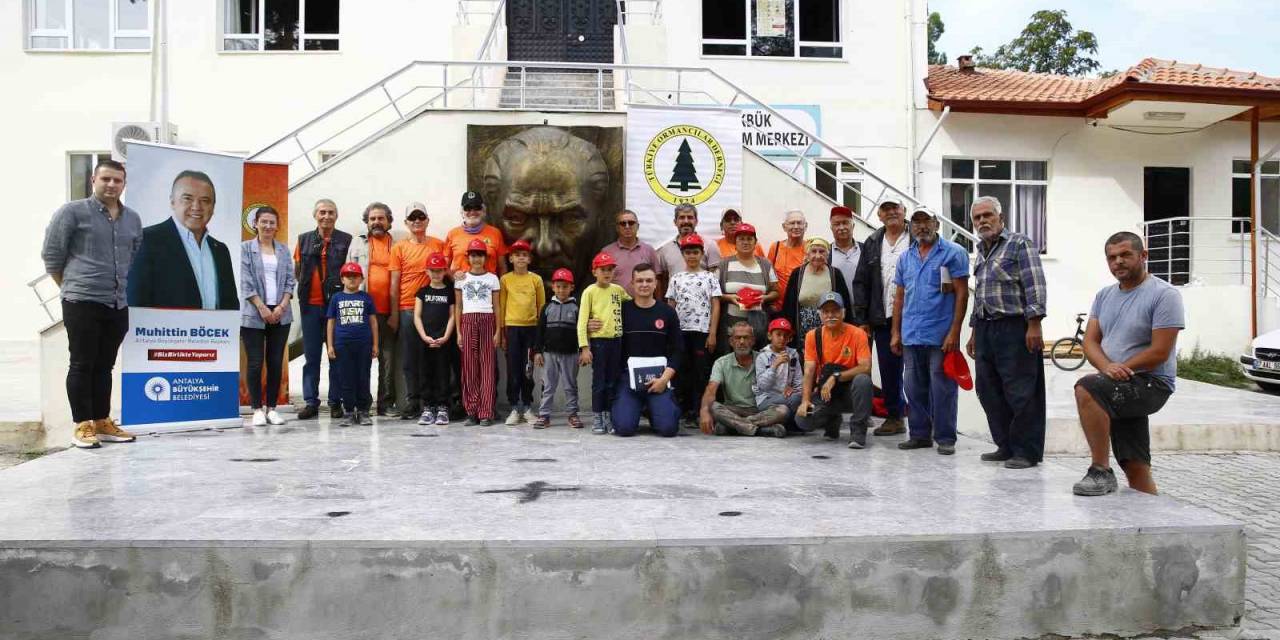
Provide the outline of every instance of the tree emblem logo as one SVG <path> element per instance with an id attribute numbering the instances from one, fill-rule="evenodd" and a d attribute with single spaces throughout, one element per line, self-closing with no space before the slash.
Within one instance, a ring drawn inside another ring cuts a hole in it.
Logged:
<path id="1" fill-rule="evenodd" d="M 726 171 L 726 161 L 723 147 L 709 131 L 693 125 L 674 125 L 659 131 L 650 141 L 644 154 L 643 168 L 646 181 L 655 195 L 668 204 L 701 204 L 712 198 L 724 182 Z"/>

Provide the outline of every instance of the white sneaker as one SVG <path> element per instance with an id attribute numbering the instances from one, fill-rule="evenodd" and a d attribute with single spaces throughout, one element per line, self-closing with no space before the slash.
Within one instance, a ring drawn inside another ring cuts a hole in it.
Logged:
<path id="1" fill-rule="evenodd" d="M 270 409 L 266 415 L 266 419 L 269 424 L 274 425 L 281 425 L 285 424 L 285 420 L 279 415 L 275 409 Z"/>
<path id="2" fill-rule="evenodd" d="M 529 408 L 524 412 L 523 417 L 524 422 L 531 424 L 535 423 L 539 417 L 537 413 L 533 408 Z"/>
<path id="3" fill-rule="evenodd" d="M 518 426 L 523 420 L 523 416 L 518 409 L 513 409 L 505 421 L 506 426 Z"/>
<path id="4" fill-rule="evenodd" d="M 258 409 L 253 412 L 251 423 L 252 426 L 267 426 L 267 419 L 263 409 Z"/>

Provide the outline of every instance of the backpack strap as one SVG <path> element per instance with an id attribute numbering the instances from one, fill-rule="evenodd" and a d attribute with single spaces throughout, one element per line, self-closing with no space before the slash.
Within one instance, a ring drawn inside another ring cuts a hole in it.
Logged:
<path id="1" fill-rule="evenodd" d="M 775 241 L 771 246 L 769 252 L 768 258 L 771 263 L 776 263 L 778 253 L 780 249 L 779 245 L 780 241 Z"/>

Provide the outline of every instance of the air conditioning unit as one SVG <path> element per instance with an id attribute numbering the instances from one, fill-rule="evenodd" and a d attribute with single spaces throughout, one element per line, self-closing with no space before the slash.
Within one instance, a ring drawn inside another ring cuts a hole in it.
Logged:
<path id="1" fill-rule="evenodd" d="M 111 154 L 113 159 L 123 162 L 127 160 L 126 147 L 127 141 L 131 140 L 147 142 L 163 142 L 169 144 L 176 144 L 178 136 L 177 126 L 169 123 L 169 140 L 162 140 L 161 125 L 156 122 L 113 122 L 111 133 Z"/>

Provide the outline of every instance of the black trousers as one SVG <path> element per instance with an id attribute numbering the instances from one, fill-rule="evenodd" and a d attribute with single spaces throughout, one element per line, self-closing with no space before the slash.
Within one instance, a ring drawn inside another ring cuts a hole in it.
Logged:
<path id="1" fill-rule="evenodd" d="M 63 325 L 67 331 L 70 361 L 66 379 L 66 388 L 73 419 L 77 423 L 108 418 L 110 413 L 112 374 L 118 351 L 129 326 L 128 311 L 93 302 L 77 302 L 62 300 Z"/>
<path id="2" fill-rule="evenodd" d="M 399 333 L 398 358 L 405 380 L 405 406 L 400 408 L 402 412 L 416 413 L 421 410 L 421 392 L 422 382 L 420 376 L 422 351 L 426 348 L 414 325 L 414 314 L 412 310 L 401 310 L 399 318 Z"/>
<path id="3" fill-rule="evenodd" d="M 290 330 L 290 324 L 266 324 L 264 329 L 241 327 L 240 332 L 242 341 L 246 354 L 246 385 L 248 389 L 252 408 L 256 410 L 264 406 L 271 408 L 276 408 L 282 374 L 282 361 Z M 265 359 L 266 370 L 265 388 L 262 382 L 262 374 Z"/>
<path id="4" fill-rule="evenodd" d="M 976 392 L 986 415 L 993 441 L 1000 451 L 1035 462 L 1042 461 L 1046 419 L 1046 396 L 1043 357 L 1040 351 L 1028 351 L 1025 344 L 1026 320 L 1020 317 L 1006 317 L 994 320 L 977 320 L 973 327 L 976 346 L 975 375 Z"/>
<path id="5" fill-rule="evenodd" d="M 683 347 L 681 367 L 676 376 L 677 402 L 683 414 L 696 416 L 701 404 L 702 395 L 707 385 L 713 357 L 706 349 L 707 333 L 688 331 L 682 331 Z"/>
<path id="6" fill-rule="evenodd" d="M 420 386 L 418 393 L 422 403 L 422 408 L 448 408 L 450 400 L 450 366 L 451 356 L 450 351 L 457 351 L 449 343 L 437 348 L 431 348 L 422 342 L 419 357 L 420 365 L 418 375 Z"/>
<path id="7" fill-rule="evenodd" d="M 528 326 L 506 326 L 505 330 L 506 344 L 506 386 L 508 402 L 514 410 L 517 407 L 532 408 L 534 381 L 525 374 L 536 332 L 536 327 Z"/>

